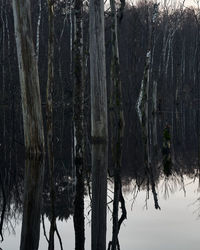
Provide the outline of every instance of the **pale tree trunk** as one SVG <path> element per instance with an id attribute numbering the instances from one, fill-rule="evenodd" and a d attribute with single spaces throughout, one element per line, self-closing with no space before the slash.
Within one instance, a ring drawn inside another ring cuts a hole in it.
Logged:
<path id="1" fill-rule="evenodd" d="M 148 168 L 151 166 L 152 160 L 152 130 L 157 128 L 155 126 L 155 125 L 156 124 L 152 124 L 152 111 L 154 110 L 149 108 L 152 106 L 149 101 L 153 98 L 152 93 L 153 93 L 155 98 L 155 92 L 154 94 L 155 88 L 152 92 L 152 76 L 153 58 L 153 54 L 155 43 L 155 24 L 157 20 L 158 12 L 158 4 L 154 4 L 154 9 L 153 14 L 150 20 L 149 19 L 149 15 L 147 18 L 147 23 L 149 26 L 148 47 L 147 53 L 146 56 L 145 66 L 143 76 L 143 80 L 142 80 L 140 92 L 137 105 L 137 109 L 139 116 L 142 128 L 142 135 L 145 147 L 145 164 L 147 164 Z M 153 122 L 156 122 L 155 118 Z M 152 129 L 153 125 L 155 127 Z M 150 21 L 150 25 L 148 24 L 149 22 Z M 156 102 L 156 100 L 153 101 Z"/>
<path id="2" fill-rule="evenodd" d="M 50 189 L 51 211 L 50 222 L 49 243 L 48 250 L 54 250 L 54 235 L 56 228 L 55 204 L 55 197 L 54 176 L 54 166 L 53 145 L 53 103 L 52 96 L 53 92 L 54 74 L 53 60 L 54 58 L 54 1 L 50 0 L 48 0 L 48 24 L 49 26 L 48 31 L 49 29 L 48 36 L 48 75 L 46 91 L 46 115 L 47 121 L 46 119 L 47 127 L 47 139 L 48 161 L 49 168 L 50 182 Z"/>
<path id="3" fill-rule="evenodd" d="M 22 105 L 24 132 L 24 136 L 26 155 L 25 180 L 23 215 L 21 239 L 20 250 L 33 250 L 38 249 L 40 228 L 40 219 L 41 197 L 43 180 L 44 160 L 44 138 L 43 121 L 41 107 L 41 103 L 39 83 L 38 71 L 33 42 L 32 35 L 30 8 L 30 1 L 26 0 L 13 0 L 13 10 L 17 49 L 19 70 Z"/>
<path id="4" fill-rule="evenodd" d="M 74 80 L 73 103 L 74 141 L 74 163 L 76 170 L 76 177 L 77 181 L 76 188 L 76 192 L 74 204 L 74 216 L 75 242 L 75 250 L 84 250 L 85 237 L 84 228 L 84 112 L 83 114 L 84 106 L 84 92 L 83 69 L 83 28 L 82 24 L 83 0 L 75 0 L 74 4 L 75 20 L 74 22 L 75 26 L 74 33 L 75 37 L 74 42 Z"/>
<path id="5" fill-rule="evenodd" d="M 40 31 L 41 15 L 41 11 L 42 5 L 41 1 L 43 0 L 38 0 L 38 17 L 37 24 L 36 39 L 36 60 L 38 65 L 39 61 L 39 57 L 40 41 Z"/>
<path id="6" fill-rule="evenodd" d="M 147 6 L 146 13 L 146 20 L 148 32 L 148 46 L 146 56 L 145 64 L 142 82 L 141 81 L 141 86 L 139 96 L 137 103 L 137 109 L 139 118 L 141 123 L 142 131 L 142 138 L 144 142 L 144 146 L 145 150 L 144 149 L 145 154 L 144 158 L 145 160 L 145 164 L 150 165 L 150 161 L 149 142 L 149 91 L 151 62 L 151 32 L 149 31 L 150 27 L 149 22 L 149 11 Z"/>
<path id="7" fill-rule="evenodd" d="M 108 155 L 108 132 L 107 109 L 107 99 L 106 78 L 105 55 L 105 47 L 104 24 L 104 0 L 91 0 L 90 3 L 89 17 L 90 51 L 90 74 L 91 96 L 91 125 L 92 147 L 92 250 L 106 250 L 106 214 L 107 192 L 107 177 Z"/>
<path id="8" fill-rule="evenodd" d="M 41 103 L 39 83 L 38 70 L 35 58 L 35 54 L 32 36 L 32 31 L 30 13 L 30 1 L 26 0 L 13 0 L 13 9 L 14 19 L 16 38 L 16 43 L 17 49 L 19 70 L 20 80 L 21 93 L 22 105 L 23 116 L 24 132 L 24 138 L 25 142 L 26 152 L 31 154 L 40 153 L 44 153 L 44 139 L 43 122 L 41 108 Z"/>

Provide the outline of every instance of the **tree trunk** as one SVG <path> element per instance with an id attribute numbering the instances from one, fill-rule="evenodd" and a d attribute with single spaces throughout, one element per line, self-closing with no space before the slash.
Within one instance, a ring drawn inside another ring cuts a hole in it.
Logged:
<path id="1" fill-rule="evenodd" d="M 13 0 L 13 10 L 17 49 L 19 70 L 21 94 L 23 116 L 24 136 L 26 154 L 25 181 L 23 213 L 21 240 L 20 249 L 23 250 L 34 250 L 38 249 L 40 229 L 40 219 L 41 197 L 43 181 L 44 159 L 44 135 L 40 93 L 38 71 L 37 64 L 35 56 L 35 52 L 33 44 L 30 8 L 30 1 L 26 0 Z"/>
<path id="2" fill-rule="evenodd" d="M 154 80 L 153 83 L 152 102 L 153 100 L 153 113 L 152 111 L 153 117 L 153 140 L 154 152 L 157 152 L 157 148 L 158 144 L 157 139 L 157 81 Z"/>
<path id="3" fill-rule="evenodd" d="M 119 205 L 121 190 L 121 165 L 122 149 L 122 145 L 124 125 L 124 121 L 122 101 L 122 95 L 120 75 L 119 53 L 118 48 L 117 22 L 117 15 L 116 11 L 115 0 L 110 0 L 112 24 L 111 25 L 111 40 L 112 46 L 111 69 L 111 108 L 110 112 L 111 134 L 112 160 L 114 165 L 114 189 L 113 212 L 113 225 L 112 242 L 110 242 L 111 248 L 112 250 L 116 250 L 117 245 L 119 245 L 118 238 L 119 228 L 118 217 Z"/>
<path id="4" fill-rule="evenodd" d="M 76 170 L 76 176 L 77 180 L 76 189 L 76 194 L 74 204 L 74 216 L 75 242 L 75 250 L 84 250 L 85 237 L 84 222 L 84 112 L 83 114 L 84 106 L 84 92 L 83 69 L 83 30 L 82 23 L 83 1 L 81 0 L 75 0 L 74 4 L 75 16 L 75 28 L 74 32 L 75 36 L 74 43 L 74 75 L 75 79 L 74 83 L 73 104 L 73 111 L 74 133 L 74 163 Z"/>
<path id="5" fill-rule="evenodd" d="M 54 1 L 50 0 L 48 0 L 48 24 L 49 26 L 48 31 L 49 29 L 48 36 L 48 75 L 46 91 L 46 112 L 47 134 L 47 139 L 48 161 L 49 168 L 50 182 L 50 189 L 51 209 L 50 226 L 49 239 L 49 243 L 48 250 L 54 250 L 54 235 L 56 227 L 55 205 L 55 201 L 54 172 L 54 166 L 53 145 L 53 103 L 52 96 L 53 92 L 54 74 L 53 60 L 54 58 Z"/>
<path id="6" fill-rule="evenodd" d="M 105 47 L 104 24 L 104 4 L 103 0 L 90 0 L 90 11 L 89 15 L 90 21 L 89 29 L 90 37 L 90 75 L 91 97 L 91 125 L 92 147 L 92 250 L 106 250 L 106 214 L 107 192 L 107 180 L 108 150 L 108 132 L 107 109 L 107 99 L 106 78 L 105 55 Z"/>
<path id="7" fill-rule="evenodd" d="M 38 17 L 37 24 L 36 39 L 36 60 L 38 65 L 39 61 L 39 57 L 40 41 L 40 31 L 41 15 L 41 11 L 42 5 L 41 0 L 38 0 Z"/>
<path id="8" fill-rule="evenodd" d="M 41 108 L 41 103 L 39 83 L 38 73 L 38 69 L 35 57 L 35 53 L 32 36 L 32 32 L 30 12 L 30 1 L 26 0 L 13 0 L 13 9 L 14 19 L 16 38 L 16 43 L 17 49 L 19 70 L 22 105 L 23 116 L 24 132 L 24 136 L 26 151 L 26 153 L 31 154 L 36 154 L 44 152 L 44 141 L 43 122 Z"/>

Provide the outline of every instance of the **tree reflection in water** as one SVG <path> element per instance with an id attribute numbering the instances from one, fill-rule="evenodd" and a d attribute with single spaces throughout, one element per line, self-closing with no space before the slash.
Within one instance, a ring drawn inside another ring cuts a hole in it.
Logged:
<path id="1" fill-rule="evenodd" d="M 184 197 L 191 194 L 186 191 L 192 187 L 199 189 L 199 172 L 195 163 L 196 159 L 191 165 L 191 159 L 187 159 L 186 155 L 179 156 L 177 162 L 173 164 L 171 176 L 165 175 L 162 164 L 162 156 L 157 163 L 152 169 L 152 173 L 145 168 L 145 165 L 141 165 L 141 167 L 134 171 L 125 169 L 125 171 L 122 170 L 122 191 L 126 201 L 126 207 L 128 211 L 128 221 L 124 223 L 128 225 L 128 224 L 134 214 L 136 203 L 143 204 L 143 207 L 151 209 L 152 200 L 156 209 L 160 207 L 165 211 L 166 207 L 158 203 L 163 203 L 163 199 L 169 199 L 171 195 L 176 195 L 180 190 Z M 1 166 L 1 177 L 4 181 L 6 197 L 6 209 L 4 213 L 4 200 L 2 190 L 1 191 L 1 220 L 4 216 L 4 224 L 2 233 L 5 239 L 6 230 L 10 230 L 12 233 L 12 227 L 15 227 L 15 220 L 19 222 L 22 210 L 23 184 L 23 179 L 19 171 L 17 175 L 10 172 L 6 166 Z M 56 194 L 56 206 L 55 208 L 57 220 L 68 220 L 73 214 L 74 199 L 76 182 L 72 170 L 68 169 L 58 160 L 56 166 L 55 184 Z M 46 218 L 50 218 L 50 200 L 48 182 L 45 178 L 45 184 L 42 196 L 43 196 L 43 200 L 42 213 L 45 219 L 46 229 L 48 233 Z M 199 216 L 200 199 L 197 196 L 196 202 L 192 201 L 192 211 L 195 212 L 195 216 Z M 122 232 L 119 236 L 119 245 L 122 240 L 121 250 L 124 244 L 123 241 L 124 233 L 127 229 L 122 226 Z M 63 232 L 61 232 L 62 248 L 65 249 L 65 237 L 67 240 L 67 235 L 63 238 Z M 112 177 L 109 177 L 108 188 L 113 190 L 112 185 L 113 181 Z M 145 192 L 146 194 L 146 199 L 143 195 L 143 202 L 140 197 Z M 88 195 L 87 187 L 86 190 L 85 197 Z M 88 201 L 86 207 L 90 210 Z M 41 186 L 38 190 L 39 184 L 36 188 L 38 193 Z M 12 180 L 8 186 L 8 179 Z M 189 160 L 190 164 L 183 163 L 188 161 Z M 34 219 L 34 217 L 29 217 L 29 219 Z M 110 233 L 110 229 L 108 229 L 109 237 Z M 86 232 L 86 242 L 88 235 Z M 133 200 L 129 200 L 131 196 Z M 111 228 L 109 224 L 107 228 Z M 34 165 L 37 162 L 33 161 Z M 22 166 L 18 167 L 22 169 Z"/>

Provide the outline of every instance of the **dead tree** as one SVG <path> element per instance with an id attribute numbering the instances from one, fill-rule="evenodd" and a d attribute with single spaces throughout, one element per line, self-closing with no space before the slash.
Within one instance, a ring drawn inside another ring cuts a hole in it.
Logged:
<path id="1" fill-rule="evenodd" d="M 146 55 L 145 67 L 144 68 L 143 79 L 142 79 L 140 92 L 137 104 L 137 109 L 142 128 L 142 134 L 145 147 L 145 164 L 149 166 L 151 165 L 152 157 L 151 141 L 152 130 L 156 129 L 155 123 L 156 121 L 156 117 L 152 118 L 152 114 L 157 115 L 154 112 L 156 104 L 156 100 L 155 99 L 157 95 L 157 87 L 154 82 L 153 86 L 152 79 L 153 56 L 155 37 L 155 26 L 158 14 L 158 4 L 153 4 L 153 13 L 151 17 L 149 17 L 149 11 L 147 6 L 147 23 L 149 32 L 148 39 L 148 47 Z M 153 102 L 154 105 L 150 105 L 150 101 L 152 98 L 151 94 L 153 94 L 154 99 Z M 157 131 L 153 131 L 154 136 Z M 153 106 L 152 109 L 149 107 Z M 151 123 L 153 119 L 153 124 Z M 150 90 L 153 89 L 153 91 Z"/>
<path id="2" fill-rule="evenodd" d="M 106 77 L 105 54 L 105 46 L 104 23 L 104 0 L 90 0 L 89 18 L 90 51 L 90 75 L 91 97 L 91 125 L 92 147 L 92 250 L 106 250 L 106 218 L 107 184 L 108 147 L 108 132 L 107 109 L 107 98 Z"/>
<path id="3" fill-rule="evenodd" d="M 109 248 L 111 247 L 112 250 L 116 250 L 119 245 L 118 238 L 119 228 L 119 203 L 121 200 L 122 195 L 121 186 L 122 186 L 121 181 L 121 167 L 122 147 L 122 143 L 124 131 L 124 119 L 122 101 L 122 93 L 120 75 L 119 50 L 118 52 L 118 40 L 117 29 L 118 25 L 117 14 L 115 0 L 110 0 L 111 12 L 111 42 L 112 46 L 111 67 L 111 93 L 110 108 L 111 138 L 112 156 L 112 160 L 114 167 L 114 189 L 113 212 L 113 227 L 112 240 L 109 244 Z M 121 18 L 122 13 L 119 17 Z"/>
<path id="4" fill-rule="evenodd" d="M 54 250 L 54 235 L 56 228 L 55 202 L 55 194 L 54 171 L 54 166 L 53 143 L 53 100 L 52 93 L 53 95 L 54 73 L 54 68 L 53 64 L 54 54 L 54 1 L 52 0 L 48 0 L 48 74 L 46 90 L 46 113 L 47 135 L 47 145 L 48 161 L 50 180 L 50 193 L 51 209 L 50 224 L 49 241 L 48 250 Z"/>
<path id="5" fill-rule="evenodd" d="M 75 170 L 76 168 L 76 177 L 77 181 L 76 186 L 76 192 L 74 204 L 74 216 L 75 242 L 75 250 L 84 250 L 85 237 L 84 224 L 84 111 L 84 91 L 83 68 L 83 27 L 82 23 L 83 7 L 83 0 L 75 0 L 74 5 L 74 13 L 75 11 L 74 19 L 75 17 L 74 24 L 75 29 L 74 32 L 74 82 L 73 100 L 73 104 L 74 142 L 74 157 L 73 155 Z"/>
<path id="6" fill-rule="evenodd" d="M 13 10 L 17 52 L 18 58 L 19 74 L 20 78 L 21 98 L 23 116 L 24 136 L 26 156 L 24 197 L 23 208 L 23 216 L 21 238 L 20 249 L 24 250 L 28 249 L 33 250 L 38 249 L 40 230 L 40 219 L 41 197 L 43 181 L 44 161 L 44 135 L 40 93 L 38 71 L 33 42 L 30 8 L 30 0 L 13 0 Z"/>

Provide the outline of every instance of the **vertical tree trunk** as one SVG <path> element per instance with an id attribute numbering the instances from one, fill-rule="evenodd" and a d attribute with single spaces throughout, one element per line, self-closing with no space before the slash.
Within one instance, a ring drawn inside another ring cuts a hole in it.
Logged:
<path id="1" fill-rule="evenodd" d="M 31 157 L 27 157 L 25 161 L 25 180 L 23 209 L 23 213 L 22 228 L 21 235 L 20 250 L 26 250 L 28 249 L 33 250 L 37 250 L 39 246 L 40 232 L 40 220 L 41 202 L 41 198 L 43 183 L 44 157 L 41 153 L 41 155 L 34 155 Z"/>
<path id="2" fill-rule="evenodd" d="M 33 44 L 32 33 L 30 9 L 30 0 L 13 0 L 13 10 L 17 49 L 19 70 L 22 105 L 23 117 L 24 132 L 25 148 L 26 152 L 25 181 L 23 213 L 21 240 L 20 249 L 23 250 L 34 250 L 38 249 L 40 229 L 40 218 L 41 196 L 43 180 L 44 160 L 44 135 L 40 93 L 38 71 L 37 64 L 35 56 L 35 52 Z"/>
<path id="3" fill-rule="evenodd" d="M 108 145 L 108 132 L 107 109 L 107 99 L 106 78 L 105 55 L 105 47 L 104 24 L 104 0 L 90 0 L 89 22 L 90 44 L 90 74 L 91 96 L 91 125 L 92 147 L 92 250 L 106 250 L 106 214 L 107 192 L 107 185 Z"/>
<path id="4" fill-rule="evenodd" d="M 50 228 L 49 239 L 49 243 L 48 250 L 54 250 L 54 235 L 56 227 L 55 203 L 54 170 L 54 166 L 53 145 L 53 103 L 52 96 L 53 92 L 54 74 L 53 60 L 54 58 L 54 1 L 52 0 L 48 0 L 48 27 L 49 25 L 48 31 L 49 29 L 48 36 L 48 75 L 46 91 L 46 115 L 47 121 L 46 119 L 47 127 L 47 144 L 48 156 L 48 160 L 50 179 L 50 191 L 51 207 Z"/>
<path id="5" fill-rule="evenodd" d="M 145 69 L 144 67 L 143 81 L 142 79 L 140 94 L 138 100 L 137 108 L 139 112 L 139 117 L 141 122 L 142 130 L 142 134 L 145 147 L 145 164 L 147 164 L 148 169 L 151 165 L 152 159 L 152 151 L 151 147 L 152 141 L 152 131 L 155 127 L 152 129 L 153 125 L 152 124 L 152 111 L 154 110 L 149 108 L 151 107 L 150 100 L 154 97 L 150 95 L 152 95 L 153 91 L 151 91 L 152 87 L 152 79 L 153 55 L 155 39 L 155 24 L 157 19 L 158 13 L 158 7 L 159 5 L 155 3 L 154 5 L 153 14 L 150 20 L 150 24 L 148 28 L 149 32 L 148 41 L 148 48 L 146 56 Z M 147 15 L 147 25 L 149 22 L 149 18 Z M 154 122 L 156 122 L 155 119 Z M 154 95 L 155 97 L 155 92 Z"/>
<path id="6" fill-rule="evenodd" d="M 75 242 L 75 250 L 84 250 L 85 237 L 84 224 L 84 112 L 83 114 L 84 106 L 84 93 L 83 70 L 83 28 L 82 24 L 83 0 L 75 0 L 74 4 L 75 18 L 75 28 L 74 32 L 75 36 L 74 43 L 74 73 L 75 79 L 74 83 L 73 106 L 73 111 L 74 115 L 73 119 L 74 125 L 74 162 L 76 170 L 77 185 L 76 186 L 76 194 L 74 204 L 74 216 Z"/>
<path id="7" fill-rule="evenodd" d="M 38 17 L 37 24 L 36 39 L 36 60 L 38 65 L 39 61 L 39 57 L 40 41 L 40 31 L 41 15 L 41 11 L 42 5 L 41 0 L 38 0 Z"/>
<path id="8" fill-rule="evenodd" d="M 5 89 L 6 77 L 5 60 L 6 42 L 6 29 L 5 16 L 4 12 L 5 4 L 4 0 L 1 0 L 1 10 L 0 14 L 2 25 L 1 40 L 2 50 L 1 48 L 2 52 L 1 54 L 3 63 L 1 67 L 2 73 L 2 99 L 4 103 L 5 101 Z M 7 142 L 6 133 L 6 111 L 4 108 L 3 113 L 3 144 L 4 150 L 3 148 L 4 154 L 4 159 L 6 162 L 6 156 L 7 148 L 6 150 L 7 145 L 6 140 Z"/>
<path id="9" fill-rule="evenodd" d="M 13 9 L 14 19 L 16 38 L 16 42 L 18 58 L 20 81 L 22 104 L 23 117 L 24 131 L 24 136 L 26 151 L 26 153 L 31 154 L 36 154 L 44 152 L 44 141 L 43 122 L 41 108 L 41 103 L 39 83 L 38 70 L 35 58 L 35 52 L 33 44 L 32 35 L 32 31 L 30 13 L 30 1 L 26 0 L 13 0 Z"/>
<path id="10" fill-rule="evenodd" d="M 6 198 L 5 183 L 3 180 L 1 172 L 1 169 L 0 172 L 0 185 L 2 196 L 2 209 L 0 219 L 0 231 L 1 241 L 2 243 L 4 239 L 3 234 L 4 217 L 5 216 L 6 208 L 7 199 Z"/>
<path id="11" fill-rule="evenodd" d="M 153 83 L 152 102 L 153 100 L 153 113 L 152 111 L 153 117 L 153 141 L 154 151 L 157 152 L 157 148 L 158 144 L 157 139 L 157 81 L 154 80 Z"/>
<path id="12" fill-rule="evenodd" d="M 120 76 L 120 71 L 119 56 L 118 45 L 117 22 L 117 15 L 116 11 L 115 0 L 110 0 L 112 24 L 111 25 L 111 41 L 112 45 L 111 68 L 111 109 L 110 113 L 111 127 L 111 136 L 112 158 L 114 166 L 114 189 L 113 212 L 113 225 L 112 242 L 110 242 L 111 248 L 112 250 L 116 250 L 117 245 L 119 244 L 118 239 L 119 227 L 118 216 L 120 197 L 120 193 L 122 196 L 121 189 L 121 166 L 122 148 L 122 144 L 124 125 L 124 121 L 122 101 L 122 94 Z"/>

